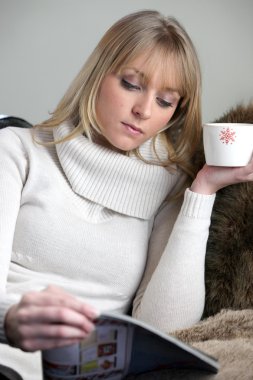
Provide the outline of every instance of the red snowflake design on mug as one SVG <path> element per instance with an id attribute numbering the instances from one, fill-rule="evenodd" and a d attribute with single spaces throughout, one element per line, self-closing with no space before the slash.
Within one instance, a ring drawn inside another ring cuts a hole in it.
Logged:
<path id="1" fill-rule="evenodd" d="M 219 137 L 220 141 L 224 144 L 233 144 L 235 141 L 236 137 L 236 133 L 232 128 L 226 127 L 227 128 L 223 128 L 223 129 L 220 133 Z"/>

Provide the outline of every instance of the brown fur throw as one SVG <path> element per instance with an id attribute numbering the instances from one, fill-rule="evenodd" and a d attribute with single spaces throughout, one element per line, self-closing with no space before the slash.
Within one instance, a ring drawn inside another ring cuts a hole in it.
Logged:
<path id="1" fill-rule="evenodd" d="M 217 192 L 211 219 L 210 233 L 207 244 L 207 249 L 205 269 L 206 299 L 203 317 L 207 317 L 216 314 L 222 309 L 246 309 L 253 308 L 253 182 L 248 182 L 229 186 Z M 215 122 L 253 123 L 253 103 L 247 106 L 240 105 L 230 110 Z M 204 162 L 203 145 L 196 156 L 196 165 L 201 167 Z"/>
<path id="2" fill-rule="evenodd" d="M 127 377 L 127 380 L 221 380 L 253 380 L 253 310 L 222 310 L 221 312 L 202 321 L 189 328 L 178 330 L 170 334 L 192 346 L 218 359 L 220 364 L 220 369 L 218 373 L 214 374 L 207 372 L 194 370 L 170 369 L 168 370 L 164 369 Z"/>

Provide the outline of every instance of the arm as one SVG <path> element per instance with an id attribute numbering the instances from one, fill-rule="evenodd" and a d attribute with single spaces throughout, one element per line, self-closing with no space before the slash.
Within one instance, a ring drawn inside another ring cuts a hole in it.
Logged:
<path id="1" fill-rule="evenodd" d="M 183 202 L 172 203 L 164 206 L 156 218 L 150 240 L 147 264 L 143 279 L 136 295 L 133 312 L 134 316 L 145 321 L 166 332 L 181 328 L 190 326 L 200 320 L 203 311 L 205 291 L 204 286 L 204 265 L 206 245 L 210 221 L 210 217 L 215 195 L 202 195 L 186 190 Z"/>
<path id="2" fill-rule="evenodd" d="M 6 294 L 6 286 L 9 266 L 11 259 L 13 238 L 15 229 L 15 225 L 20 205 L 21 195 L 22 189 L 26 178 L 27 168 L 27 162 L 22 145 L 18 137 L 9 129 L 5 129 L 0 132 L 0 342 L 6 342 L 4 327 L 4 322 L 5 314 L 10 305 L 14 303 L 16 299 Z"/>
<path id="3" fill-rule="evenodd" d="M 205 294 L 204 283 L 204 262 L 210 222 L 210 218 L 215 197 L 215 192 L 222 188 L 231 184 L 253 180 L 253 159 L 247 166 L 239 168 L 212 167 L 205 165 L 199 172 L 191 187 L 191 191 L 187 190 L 180 210 L 180 203 L 167 205 L 161 210 L 155 221 L 150 241 L 147 266 L 141 284 L 134 301 L 133 315 L 167 332 L 173 330 L 190 326 L 200 319 L 203 311 Z"/>
<path id="4" fill-rule="evenodd" d="M 11 261 L 13 239 L 15 232 L 15 226 L 20 207 L 22 207 L 22 191 L 25 186 L 29 186 L 29 155 L 34 154 L 33 158 L 35 161 L 37 152 L 33 150 L 33 146 L 29 132 L 25 132 L 26 136 L 12 129 L 5 129 L 0 132 L 0 342 L 8 343 L 25 351 L 33 351 L 55 347 L 73 343 L 87 336 L 94 327 L 93 320 L 98 313 L 94 308 L 80 301 L 75 297 L 58 288 L 51 286 L 41 291 L 33 292 L 28 292 L 21 297 L 15 297 L 6 293 L 9 266 Z"/>

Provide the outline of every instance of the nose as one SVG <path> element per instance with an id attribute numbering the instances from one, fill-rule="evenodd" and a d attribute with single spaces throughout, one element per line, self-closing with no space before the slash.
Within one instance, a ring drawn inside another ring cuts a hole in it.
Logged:
<path id="1" fill-rule="evenodd" d="M 132 110 L 135 116 L 141 119 L 148 119 L 151 117 L 152 109 L 152 101 L 151 96 L 149 96 L 146 94 L 141 94 L 136 101 L 134 105 Z"/>

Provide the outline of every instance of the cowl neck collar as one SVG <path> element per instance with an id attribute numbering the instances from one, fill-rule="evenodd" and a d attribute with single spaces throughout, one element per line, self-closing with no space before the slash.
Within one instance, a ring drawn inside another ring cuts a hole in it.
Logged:
<path id="1" fill-rule="evenodd" d="M 166 168 L 153 164 L 148 164 L 134 156 L 129 157 L 99 145 L 92 142 L 81 134 L 76 137 L 68 141 L 56 144 L 57 155 L 64 172 L 74 192 L 83 197 L 102 206 L 122 214 L 143 219 L 150 219 L 157 211 L 159 207 L 176 181 L 177 176 L 170 173 Z M 70 134 L 74 127 L 70 123 L 65 123 L 53 129 L 55 142 Z M 150 159 L 152 155 L 150 143 L 145 143 L 141 152 L 145 159 Z"/>

